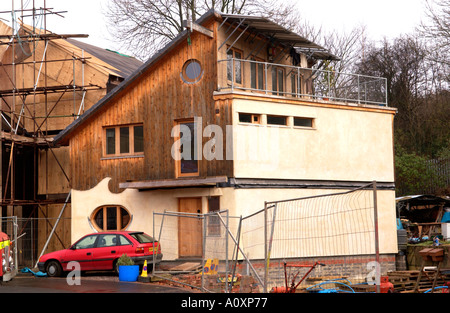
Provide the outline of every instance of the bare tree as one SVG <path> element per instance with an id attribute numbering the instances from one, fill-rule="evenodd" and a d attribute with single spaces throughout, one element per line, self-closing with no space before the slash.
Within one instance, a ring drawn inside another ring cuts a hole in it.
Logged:
<path id="1" fill-rule="evenodd" d="M 320 30 L 303 20 L 297 10 L 295 1 L 269 0 L 112 0 L 108 2 L 105 14 L 107 18 L 109 29 L 123 49 L 129 51 L 138 58 L 145 60 L 162 48 L 171 40 L 175 38 L 183 29 L 183 20 L 195 20 L 210 9 L 214 9 L 227 14 L 243 14 L 259 16 L 264 16 L 268 18 L 290 30 L 298 31 L 310 40 L 314 41 L 320 35 Z"/>
<path id="2" fill-rule="evenodd" d="M 429 69 L 430 77 L 433 78 L 436 90 L 445 90 L 449 88 L 450 84 L 450 4 L 450 0 L 427 0 L 426 5 L 426 10 L 427 20 L 422 22 L 418 28 L 418 33 L 425 43 L 427 50 L 427 58 L 429 65 Z"/>
<path id="3" fill-rule="evenodd" d="M 145 0 L 111 0 L 108 4 L 105 14 L 108 21 L 108 27 L 122 48 L 132 52 L 136 57 L 144 60 L 155 53 L 167 44 L 171 40 L 175 38 L 183 29 L 183 20 L 195 20 L 209 9 L 215 9 L 227 13 L 238 14 L 251 11 L 258 7 L 255 0 Z"/>
<path id="4" fill-rule="evenodd" d="M 426 14 L 428 19 L 426 22 L 422 22 L 419 28 L 420 33 L 426 38 L 428 38 L 438 42 L 438 48 L 445 48 L 447 51 L 450 44 L 450 0 L 426 0 Z"/>

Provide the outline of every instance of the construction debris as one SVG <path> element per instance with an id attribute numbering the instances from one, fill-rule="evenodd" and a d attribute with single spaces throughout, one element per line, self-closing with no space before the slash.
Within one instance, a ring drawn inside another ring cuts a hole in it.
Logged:
<path id="1" fill-rule="evenodd" d="M 436 268 L 431 267 L 429 268 L 425 268 L 423 275 L 420 276 L 420 270 L 400 271 L 391 271 L 387 273 L 389 280 L 394 286 L 394 292 L 401 293 L 413 293 L 415 287 L 418 283 L 418 288 L 417 292 L 422 293 L 432 288 L 433 282 L 436 272 Z M 450 281 L 450 270 L 441 270 L 437 279 L 436 286 L 443 286 Z"/>

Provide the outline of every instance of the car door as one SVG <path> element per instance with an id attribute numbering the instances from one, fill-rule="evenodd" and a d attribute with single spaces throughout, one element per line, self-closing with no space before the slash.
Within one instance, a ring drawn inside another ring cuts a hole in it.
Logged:
<path id="1" fill-rule="evenodd" d="M 126 254 L 129 256 L 134 256 L 136 252 L 135 253 L 135 248 L 132 242 L 128 238 L 121 234 L 119 234 L 118 237 L 118 242 L 119 254 L 119 258 L 122 254 Z"/>
<path id="2" fill-rule="evenodd" d="M 93 267 L 92 258 L 95 245 L 98 235 L 94 234 L 95 235 L 89 235 L 82 238 L 68 249 L 65 255 L 65 259 L 61 261 L 64 265 L 65 270 L 71 270 L 67 268 L 67 264 L 72 261 L 77 261 L 80 265 L 80 270 L 83 271 L 92 270 Z"/>
<path id="3" fill-rule="evenodd" d="M 100 234 L 95 248 L 93 252 L 93 256 L 92 260 L 94 269 L 99 270 L 109 270 L 113 269 L 113 261 L 120 257 L 120 248 L 117 244 L 117 234 Z"/>

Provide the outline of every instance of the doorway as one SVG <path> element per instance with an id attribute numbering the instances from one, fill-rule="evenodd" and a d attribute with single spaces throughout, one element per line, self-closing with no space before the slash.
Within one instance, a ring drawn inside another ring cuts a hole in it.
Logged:
<path id="1" fill-rule="evenodd" d="M 201 258 L 203 253 L 203 234 L 202 223 L 203 219 L 201 218 L 202 210 L 202 198 L 179 198 L 179 212 L 197 214 L 199 215 L 185 216 L 178 217 L 178 247 L 179 258 Z"/>

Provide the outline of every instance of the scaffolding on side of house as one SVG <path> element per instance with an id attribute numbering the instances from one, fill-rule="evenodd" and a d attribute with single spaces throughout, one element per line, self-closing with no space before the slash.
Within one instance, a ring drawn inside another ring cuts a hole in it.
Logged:
<path id="1" fill-rule="evenodd" d="M 47 6 L 45 0 L 41 0 L 43 5 L 37 6 L 35 1 L 15 8 L 15 1 L 11 0 L 11 10 L 0 12 L 0 16 L 10 17 L 9 24 L 3 23 L 0 38 L 0 111 L 1 118 L 0 129 L 1 146 L 0 151 L 0 176 L 2 183 L 0 187 L 0 218 L 17 217 L 26 224 L 33 225 L 31 231 L 17 234 L 28 238 L 33 248 L 30 256 L 19 260 L 20 265 L 31 266 L 50 245 L 53 250 L 69 247 L 70 241 L 70 223 L 58 228 L 58 221 L 70 219 L 70 210 L 66 210 L 70 202 L 70 179 L 64 154 L 52 142 L 53 136 L 84 112 L 86 95 L 90 91 L 105 89 L 104 87 L 85 83 L 85 65 L 89 57 L 85 57 L 83 49 L 80 57 L 74 54 L 61 57 L 49 57 L 49 51 L 56 40 L 89 37 L 82 34 L 57 34 L 47 31 L 47 16 L 63 17 L 64 11 L 55 11 Z M 62 69 L 64 65 L 71 69 L 59 74 L 63 77 L 59 80 L 50 76 L 52 68 Z M 59 186 L 57 192 L 49 190 L 52 183 Z M 53 182 L 55 176 L 59 182 Z"/>

